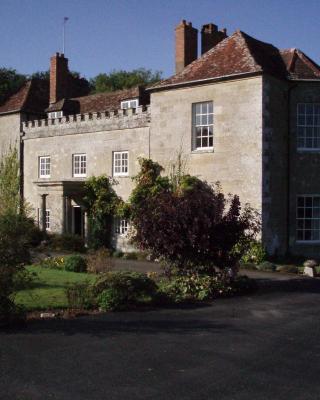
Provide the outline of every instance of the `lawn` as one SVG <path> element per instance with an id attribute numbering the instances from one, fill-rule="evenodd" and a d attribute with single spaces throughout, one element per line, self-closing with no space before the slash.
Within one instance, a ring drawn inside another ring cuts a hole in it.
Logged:
<path id="1" fill-rule="evenodd" d="M 84 273 L 77 273 L 45 268 L 37 266 L 28 266 L 27 269 L 36 274 L 34 281 L 31 288 L 27 290 L 23 290 L 18 293 L 16 297 L 16 303 L 25 307 L 28 311 L 37 310 L 46 310 L 51 309 L 68 308 L 67 299 L 65 294 L 65 290 L 70 284 L 88 281 L 92 282 L 96 279 L 96 275 Z"/>

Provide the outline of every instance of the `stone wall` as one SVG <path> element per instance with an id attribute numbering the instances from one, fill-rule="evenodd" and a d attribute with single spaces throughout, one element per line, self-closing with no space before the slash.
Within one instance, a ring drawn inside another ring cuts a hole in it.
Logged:
<path id="1" fill-rule="evenodd" d="M 76 117 L 74 121 L 66 122 L 58 121 L 48 126 L 37 122 L 31 126 L 24 124 L 24 162 L 25 166 L 24 183 L 24 192 L 26 200 L 32 205 L 34 216 L 37 216 L 37 208 L 41 208 L 41 194 L 47 194 L 47 208 L 51 210 L 51 218 L 55 231 L 62 231 L 62 216 L 63 210 L 62 196 L 64 195 L 63 182 L 71 182 L 85 181 L 87 178 L 73 178 L 72 173 L 72 155 L 79 153 L 87 153 L 87 177 L 105 174 L 112 177 L 113 171 L 112 164 L 114 151 L 129 151 L 129 176 L 116 177 L 115 191 L 126 201 L 133 187 L 132 177 L 139 171 L 138 157 L 149 157 L 149 126 L 150 114 L 148 110 L 129 116 L 118 115 L 89 117 L 88 115 Z M 51 156 L 51 178 L 39 178 L 39 156 Z"/>
<path id="2" fill-rule="evenodd" d="M 306 243 L 297 243 L 296 238 L 296 200 L 298 195 L 320 195 L 320 180 L 319 176 L 320 166 L 320 150 L 297 150 L 297 103 L 320 103 L 320 82 L 300 82 L 293 87 L 291 92 L 290 111 L 290 173 L 290 228 L 290 234 L 289 241 L 291 254 L 301 255 L 320 258 L 320 243 L 316 244 Z"/>
<path id="3" fill-rule="evenodd" d="M 168 169 L 170 163 L 176 160 L 180 148 L 187 159 L 187 168 L 189 173 L 196 175 L 212 184 L 219 180 L 224 193 L 238 194 L 242 203 L 249 203 L 257 209 L 261 211 L 262 187 L 262 77 L 251 78 L 204 85 L 195 87 L 156 92 L 151 95 L 152 118 L 151 123 L 151 158 L 157 161 Z M 214 107 L 214 150 L 208 152 L 192 150 L 192 103 L 213 101 Z"/>
<path id="4" fill-rule="evenodd" d="M 0 157 L 7 152 L 10 147 L 16 147 L 19 152 L 20 148 L 20 125 L 21 117 L 19 112 L 14 114 L 0 115 Z"/>

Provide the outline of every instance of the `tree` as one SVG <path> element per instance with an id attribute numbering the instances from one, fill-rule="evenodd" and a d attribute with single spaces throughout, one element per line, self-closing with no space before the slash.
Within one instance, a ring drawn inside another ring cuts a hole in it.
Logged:
<path id="1" fill-rule="evenodd" d="M 105 175 L 102 175 L 98 177 L 91 177 L 86 183 L 83 201 L 88 212 L 89 222 L 89 233 L 90 245 L 95 248 L 104 246 L 106 247 L 110 247 L 110 240 L 112 233 L 112 228 L 113 218 L 116 212 L 118 206 L 121 201 L 113 189 L 114 181 Z"/>
<path id="2" fill-rule="evenodd" d="M 121 70 L 117 71 L 115 70 L 108 74 L 103 73 L 98 75 L 90 81 L 93 88 L 94 93 L 106 92 L 110 92 L 123 89 L 127 89 L 135 86 L 142 85 L 146 85 L 154 83 L 161 79 L 161 72 L 157 71 L 153 72 L 143 68 L 130 71 Z"/>
<path id="3" fill-rule="evenodd" d="M 0 163 L 0 214 L 4 214 L 11 213 L 16 214 L 19 212 L 20 202 L 20 195 L 19 191 L 20 183 L 20 175 L 18 154 L 16 148 L 10 149 L 7 154 L 4 155 Z"/>
<path id="4" fill-rule="evenodd" d="M 20 88 L 26 81 L 26 76 L 18 73 L 14 69 L 0 68 L 0 104 L 1 104 L 9 97 L 13 94 L 17 92 Z"/>
<path id="5" fill-rule="evenodd" d="M 241 205 L 238 196 L 225 197 L 220 191 L 197 178 L 189 175 L 180 176 L 179 180 L 161 176 L 162 167 L 151 160 L 140 159 L 141 171 L 135 179 L 136 185 L 129 200 L 130 217 L 135 230 L 133 241 L 141 249 L 151 251 L 155 257 L 162 258 L 167 264 L 175 267 L 182 273 L 194 270 L 214 274 L 215 266 L 222 270 L 233 268 L 242 255 L 243 247 L 234 252 L 235 244 L 244 243 L 257 233 L 258 225 L 251 209 L 245 208 L 241 213 Z"/>

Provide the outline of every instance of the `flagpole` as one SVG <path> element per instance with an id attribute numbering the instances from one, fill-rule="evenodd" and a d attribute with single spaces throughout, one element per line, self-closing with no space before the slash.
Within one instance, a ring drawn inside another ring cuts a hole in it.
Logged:
<path id="1" fill-rule="evenodd" d="M 68 17 L 64 17 L 63 24 L 63 54 L 65 54 L 65 27 L 66 23 L 69 19 Z"/>

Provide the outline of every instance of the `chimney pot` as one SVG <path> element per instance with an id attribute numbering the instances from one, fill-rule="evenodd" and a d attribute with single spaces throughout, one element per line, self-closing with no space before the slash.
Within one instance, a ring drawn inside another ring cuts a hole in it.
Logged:
<path id="1" fill-rule="evenodd" d="M 197 59 L 198 53 L 198 30 L 192 26 L 191 22 L 186 23 L 184 19 L 175 29 L 175 38 L 176 42 L 175 55 L 175 59 L 176 73 L 181 72 L 186 66 L 192 62 Z"/>
<path id="2" fill-rule="evenodd" d="M 225 28 L 219 31 L 218 26 L 212 23 L 210 23 L 202 26 L 201 33 L 201 54 L 203 54 L 208 51 L 215 46 L 221 41 L 224 40 L 227 36 L 227 31 Z"/>

